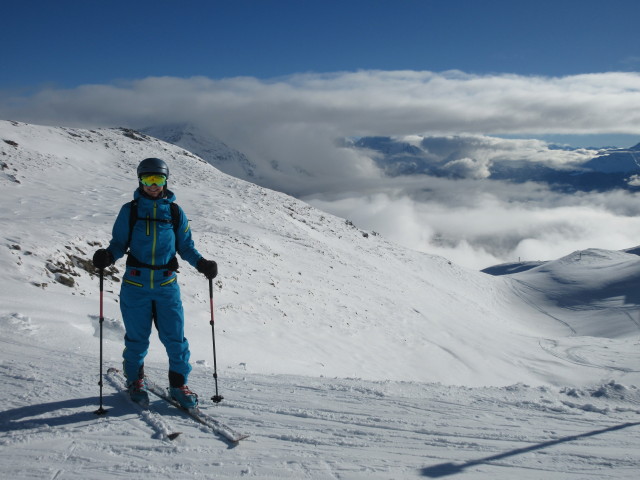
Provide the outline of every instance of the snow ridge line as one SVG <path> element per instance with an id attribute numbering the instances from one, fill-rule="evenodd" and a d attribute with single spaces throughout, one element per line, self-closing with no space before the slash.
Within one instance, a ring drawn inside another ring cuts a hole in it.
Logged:
<path id="1" fill-rule="evenodd" d="M 141 418 L 155 431 L 154 438 L 158 438 L 164 441 L 171 441 L 177 438 L 183 432 L 178 432 L 174 430 L 170 423 L 165 420 L 161 414 L 153 410 L 149 406 L 145 407 L 131 400 L 126 387 L 124 379 L 118 370 L 114 368 L 109 368 L 106 377 L 119 392 L 127 399 L 130 404 L 134 405 L 139 412 Z"/>

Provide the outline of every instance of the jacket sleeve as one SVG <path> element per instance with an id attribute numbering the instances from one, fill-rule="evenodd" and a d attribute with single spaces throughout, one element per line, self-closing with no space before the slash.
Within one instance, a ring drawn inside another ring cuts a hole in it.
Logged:
<path id="1" fill-rule="evenodd" d="M 130 202 L 122 206 L 114 224 L 112 231 L 112 238 L 107 249 L 111 252 L 115 261 L 124 256 L 128 247 L 127 244 L 129 236 L 129 220 L 131 207 Z"/>
<path id="2" fill-rule="evenodd" d="M 197 263 L 202 257 L 195 247 L 191 233 L 189 221 L 181 207 L 179 207 L 180 218 L 179 227 L 176 233 L 177 237 L 177 250 L 181 258 L 186 261 L 194 267 L 197 267 Z"/>

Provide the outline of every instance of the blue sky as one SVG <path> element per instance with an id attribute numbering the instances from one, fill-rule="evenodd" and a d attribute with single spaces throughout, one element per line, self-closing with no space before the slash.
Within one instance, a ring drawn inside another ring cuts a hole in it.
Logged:
<path id="1" fill-rule="evenodd" d="M 598 152 L 577 147 L 630 146 L 640 143 L 640 0 L 232 0 L 218 1 L 186 0 L 16 0 L 3 2 L 0 29 L 2 56 L 0 74 L 0 119 L 69 127 L 144 127 L 187 123 L 198 129 L 200 138 L 216 138 L 244 154 L 254 163 L 261 185 L 311 198 L 323 208 L 418 249 L 441 253 L 467 264 L 556 257 L 580 247 L 627 248 L 639 234 L 626 218 L 638 214 L 636 195 L 619 192 L 558 196 L 541 185 L 515 185 L 477 179 L 496 158 L 567 165 L 594 157 Z M 367 154 L 337 147 L 336 139 L 372 135 L 393 136 L 406 142 L 453 142 L 465 156 L 452 162 L 468 166 L 469 178 L 462 181 L 419 177 L 386 178 Z M 557 149 L 546 142 L 567 144 L 578 150 Z M 434 238 L 453 246 L 445 252 L 442 242 L 428 243 Z"/>
<path id="2" fill-rule="evenodd" d="M 202 75 L 212 78 L 250 76 L 263 79 L 305 72 L 319 73 L 365 69 L 442 71 L 456 69 L 469 73 L 513 73 L 527 75 L 563 76 L 583 73 L 638 70 L 640 66 L 640 36 L 637 29 L 640 3 L 634 0 L 565 0 L 526 2 L 514 0 L 435 0 L 317 0 L 135 1 L 26 1 L 4 2 L 1 35 L 4 68 L 0 72 L 0 88 L 19 88 L 49 85 L 64 87 L 165 75 L 183 77 Z"/>
<path id="3" fill-rule="evenodd" d="M 640 35 L 637 28 L 640 6 L 638 0 L 543 0 L 532 2 L 509 0 L 281 0 L 169 1 L 27 0 L 4 3 L 1 33 L 3 67 L 0 71 L 0 118 L 59 124 L 139 125 L 141 109 L 160 119 L 162 112 L 149 112 L 168 98 L 216 98 L 210 109 L 226 108 L 241 95 L 252 100 L 254 111 L 269 102 L 275 110 L 291 113 L 286 123 L 326 107 L 326 99 L 310 104 L 308 100 L 332 91 L 335 104 L 349 90 L 361 95 L 360 110 L 337 108 L 330 114 L 340 128 L 339 135 L 461 133 L 486 134 L 508 138 L 535 138 L 577 146 L 634 145 L 640 137 L 640 118 L 635 118 L 640 102 L 635 74 L 640 68 Z M 362 128 L 371 119 L 368 104 L 378 104 L 379 111 L 404 104 L 409 111 L 378 114 L 379 124 Z M 243 123 L 256 121 L 233 110 L 225 113 Z M 160 85 L 147 79 L 161 77 L 171 80 Z M 167 106 L 165 115 L 174 116 L 175 106 Z M 434 123 L 434 114 L 448 120 Z M 192 121 L 185 111 L 179 120 Z M 354 122 L 340 127 L 347 117 Z M 298 101 L 299 111 L 289 108 Z"/>

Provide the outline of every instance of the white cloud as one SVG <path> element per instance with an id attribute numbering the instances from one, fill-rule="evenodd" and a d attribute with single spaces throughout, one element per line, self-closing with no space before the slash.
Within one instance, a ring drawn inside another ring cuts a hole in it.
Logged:
<path id="1" fill-rule="evenodd" d="M 455 154 L 459 157 L 472 157 L 478 161 L 488 162 L 499 161 L 527 161 L 549 166 L 557 169 L 573 167 L 597 155 L 597 151 L 585 149 L 560 150 L 556 149 L 551 150 L 546 142 L 535 139 L 509 139 L 480 135 L 459 134 L 446 136 L 427 136 L 421 137 L 420 146 L 430 152 L 441 160 Z M 411 141 L 416 142 L 416 136 L 411 136 Z"/>
<path id="2" fill-rule="evenodd" d="M 488 162 L 466 157 L 464 158 L 458 159 L 447 162 L 443 167 L 443 169 L 455 177 L 477 179 L 488 178 L 491 174 Z"/>
<path id="3" fill-rule="evenodd" d="M 632 73 L 608 73 L 556 78 L 503 75 L 476 76 L 459 72 L 363 71 L 347 73 L 297 75 L 271 81 L 243 78 L 224 79 L 155 77 L 113 85 L 87 85 L 69 90 L 45 89 L 30 97 L 18 98 L 6 94 L 0 97 L 0 114 L 3 118 L 75 126 L 123 126 L 138 127 L 165 122 L 192 122 L 206 128 L 219 138 L 242 151 L 259 164 L 270 165 L 275 159 L 283 171 L 300 169 L 319 177 L 335 174 L 339 177 L 374 174 L 364 160 L 335 149 L 334 141 L 337 137 L 362 135 L 469 134 L 602 133 L 611 132 L 640 134 L 640 75 Z M 508 142 L 492 147 L 504 150 Z M 529 154 L 537 147 L 530 142 Z M 484 139 L 484 150 L 491 148 Z M 539 148 L 542 157 L 546 149 Z"/>
<path id="4" fill-rule="evenodd" d="M 508 75 L 472 75 L 454 71 L 441 73 L 406 71 L 362 71 L 341 73 L 296 75 L 271 81 L 262 81 L 248 77 L 217 80 L 200 77 L 185 79 L 169 77 L 154 77 L 116 85 L 88 85 L 69 90 L 46 89 L 31 97 L 20 99 L 5 97 L 2 102 L 2 116 L 25 114 L 62 122 L 108 122 L 155 120 L 160 116 L 207 119 L 214 126 L 230 125 L 242 129 L 264 125 L 267 119 L 273 124 L 330 125 L 345 134 L 402 134 L 432 132 L 505 133 L 598 133 L 608 132 L 640 133 L 640 75 L 636 73 L 609 73 L 580 75 L 557 78 Z"/>
<path id="5" fill-rule="evenodd" d="M 264 81 L 249 77 L 224 79 L 155 77 L 110 85 L 86 85 L 66 90 L 49 88 L 27 97 L 17 97 L 11 92 L 0 93 L 0 117 L 36 123 L 75 126 L 118 126 L 141 127 L 163 123 L 192 122 L 244 153 L 256 163 L 268 186 L 304 196 L 319 206 L 412 247 L 444 255 L 475 268 L 518 258 L 549 258 L 579 247 L 621 248 L 635 245 L 640 235 L 634 195 L 616 193 L 573 196 L 555 194 L 538 185 L 519 185 L 477 180 L 486 177 L 488 165 L 498 160 L 527 160 L 566 166 L 593 154 L 588 151 L 553 151 L 542 141 L 503 139 L 496 136 L 621 133 L 640 135 L 640 73 L 604 73 L 553 78 L 510 75 L 472 75 L 461 72 L 361 71 L 326 74 L 305 74 Z M 418 142 L 439 159 L 455 147 L 458 155 L 446 165 L 460 176 L 477 179 L 454 181 L 426 177 L 386 179 L 369 156 L 351 149 L 336 148 L 337 137 L 387 134 Z"/>
<path id="6" fill-rule="evenodd" d="M 640 186 L 640 175 L 631 175 L 627 181 L 628 185 L 637 187 Z"/>
<path id="7" fill-rule="evenodd" d="M 566 255 L 576 250 L 594 247 L 617 250 L 640 245 L 640 203 L 636 194 L 620 191 L 566 195 L 554 192 L 539 184 L 512 184 L 496 181 L 450 180 L 420 176 L 406 179 L 397 178 L 377 186 L 369 188 L 366 195 L 362 194 L 365 189 L 351 193 L 315 195 L 304 199 L 317 207 L 352 220 L 359 227 L 377 231 L 387 238 L 414 249 L 444 256 L 457 263 L 479 269 L 495 264 L 525 260 L 549 260 Z"/>

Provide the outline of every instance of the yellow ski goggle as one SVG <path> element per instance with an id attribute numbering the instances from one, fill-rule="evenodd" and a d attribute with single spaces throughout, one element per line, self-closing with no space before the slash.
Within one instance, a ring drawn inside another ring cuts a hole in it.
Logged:
<path id="1" fill-rule="evenodd" d="M 140 177 L 140 181 L 143 185 L 148 186 L 156 185 L 159 186 L 164 186 L 166 183 L 166 176 L 161 174 L 145 174 Z"/>

